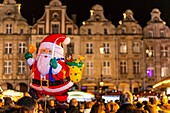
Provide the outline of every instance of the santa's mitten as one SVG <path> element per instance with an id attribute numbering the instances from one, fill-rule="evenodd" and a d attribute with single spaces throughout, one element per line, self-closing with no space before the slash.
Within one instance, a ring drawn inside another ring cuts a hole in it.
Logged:
<path id="1" fill-rule="evenodd" d="M 51 66 L 55 69 L 56 69 L 58 65 L 57 64 L 57 59 L 55 57 L 51 59 L 50 62 L 50 66 Z"/>
<path id="2" fill-rule="evenodd" d="M 29 58 L 33 58 L 32 54 L 29 52 L 28 51 L 25 55 L 25 59 L 28 60 Z"/>

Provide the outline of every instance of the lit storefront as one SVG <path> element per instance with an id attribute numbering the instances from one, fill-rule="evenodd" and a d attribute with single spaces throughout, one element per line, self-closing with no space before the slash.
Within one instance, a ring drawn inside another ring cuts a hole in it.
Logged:
<path id="1" fill-rule="evenodd" d="M 169 93 L 170 95 L 170 77 L 168 77 L 158 82 L 153 85 L 153 90 L 160 93 L 162 92 L 166 92 L 164 93 L 168 95 Z"/>

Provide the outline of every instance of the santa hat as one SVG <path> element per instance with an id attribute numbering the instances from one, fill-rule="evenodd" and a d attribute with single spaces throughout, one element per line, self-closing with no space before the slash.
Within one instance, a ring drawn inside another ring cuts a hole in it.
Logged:
<path id="1" fill-rule="evenodd" d="M 61 43 L 65 45 L 69 44 L 70 42 L 70 38 L 65 36 L 66 35 L 60 34 L 53 34 L 51 35 L 50 35 L 44 38 L 40 45 L 39 50 L 42 49 L 46 48 L 50 48 L 52 51 L 54 48 L 54 51 L 58 51 L 62 49 L 63 49 L 61 45 Z"/>

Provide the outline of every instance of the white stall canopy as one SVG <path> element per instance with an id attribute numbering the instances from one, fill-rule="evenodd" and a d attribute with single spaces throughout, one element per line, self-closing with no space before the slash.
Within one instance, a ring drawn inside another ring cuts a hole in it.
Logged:
<path id="1" fill-rule="evenodd" d="M 67 100 L 68 102 L 73 98 L 74 98 L 78 101 L 82 102 L 87 101 L 93 101 L 91 100 L 95 98 L 95 96 L 93 94 L 85 92 L 79 91 L 70 91 L 72 92 L 68 92 L 68 96 L 69 95 Z"/>

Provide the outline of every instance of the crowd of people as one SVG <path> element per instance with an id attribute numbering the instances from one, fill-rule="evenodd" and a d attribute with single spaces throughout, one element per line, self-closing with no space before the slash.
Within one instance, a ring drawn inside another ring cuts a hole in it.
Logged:
<path id="1" fill-rule="evenodd" d="M 160 96 L 159 100 L 153 97 L 149 98 L 149 101 L 145 101 L 141 102 L 137 100 L 134 100 L 131 92 L 125 91 L 120 94 L 120 96 L 119 100 L 113 101 L 112 100 L 109 102 L 105 103 L 104 99 L 94 99 L 93 101 L 83 102 L 79 102 L 74 98 L 70 100 L 71 101 L 66 104 L 67 103 L 59 104 L 55 99 L 45 100 L 36 100 L 29 96 L 25 96 L 19 99 L 19 100 L 15 102 L 14 103 L 10 97 L 6 97 L 2 99 L 0 99 L 0 113 L 170 113 L 170 105 L 168 99 L 169 98 L 165 95 Z"/>

